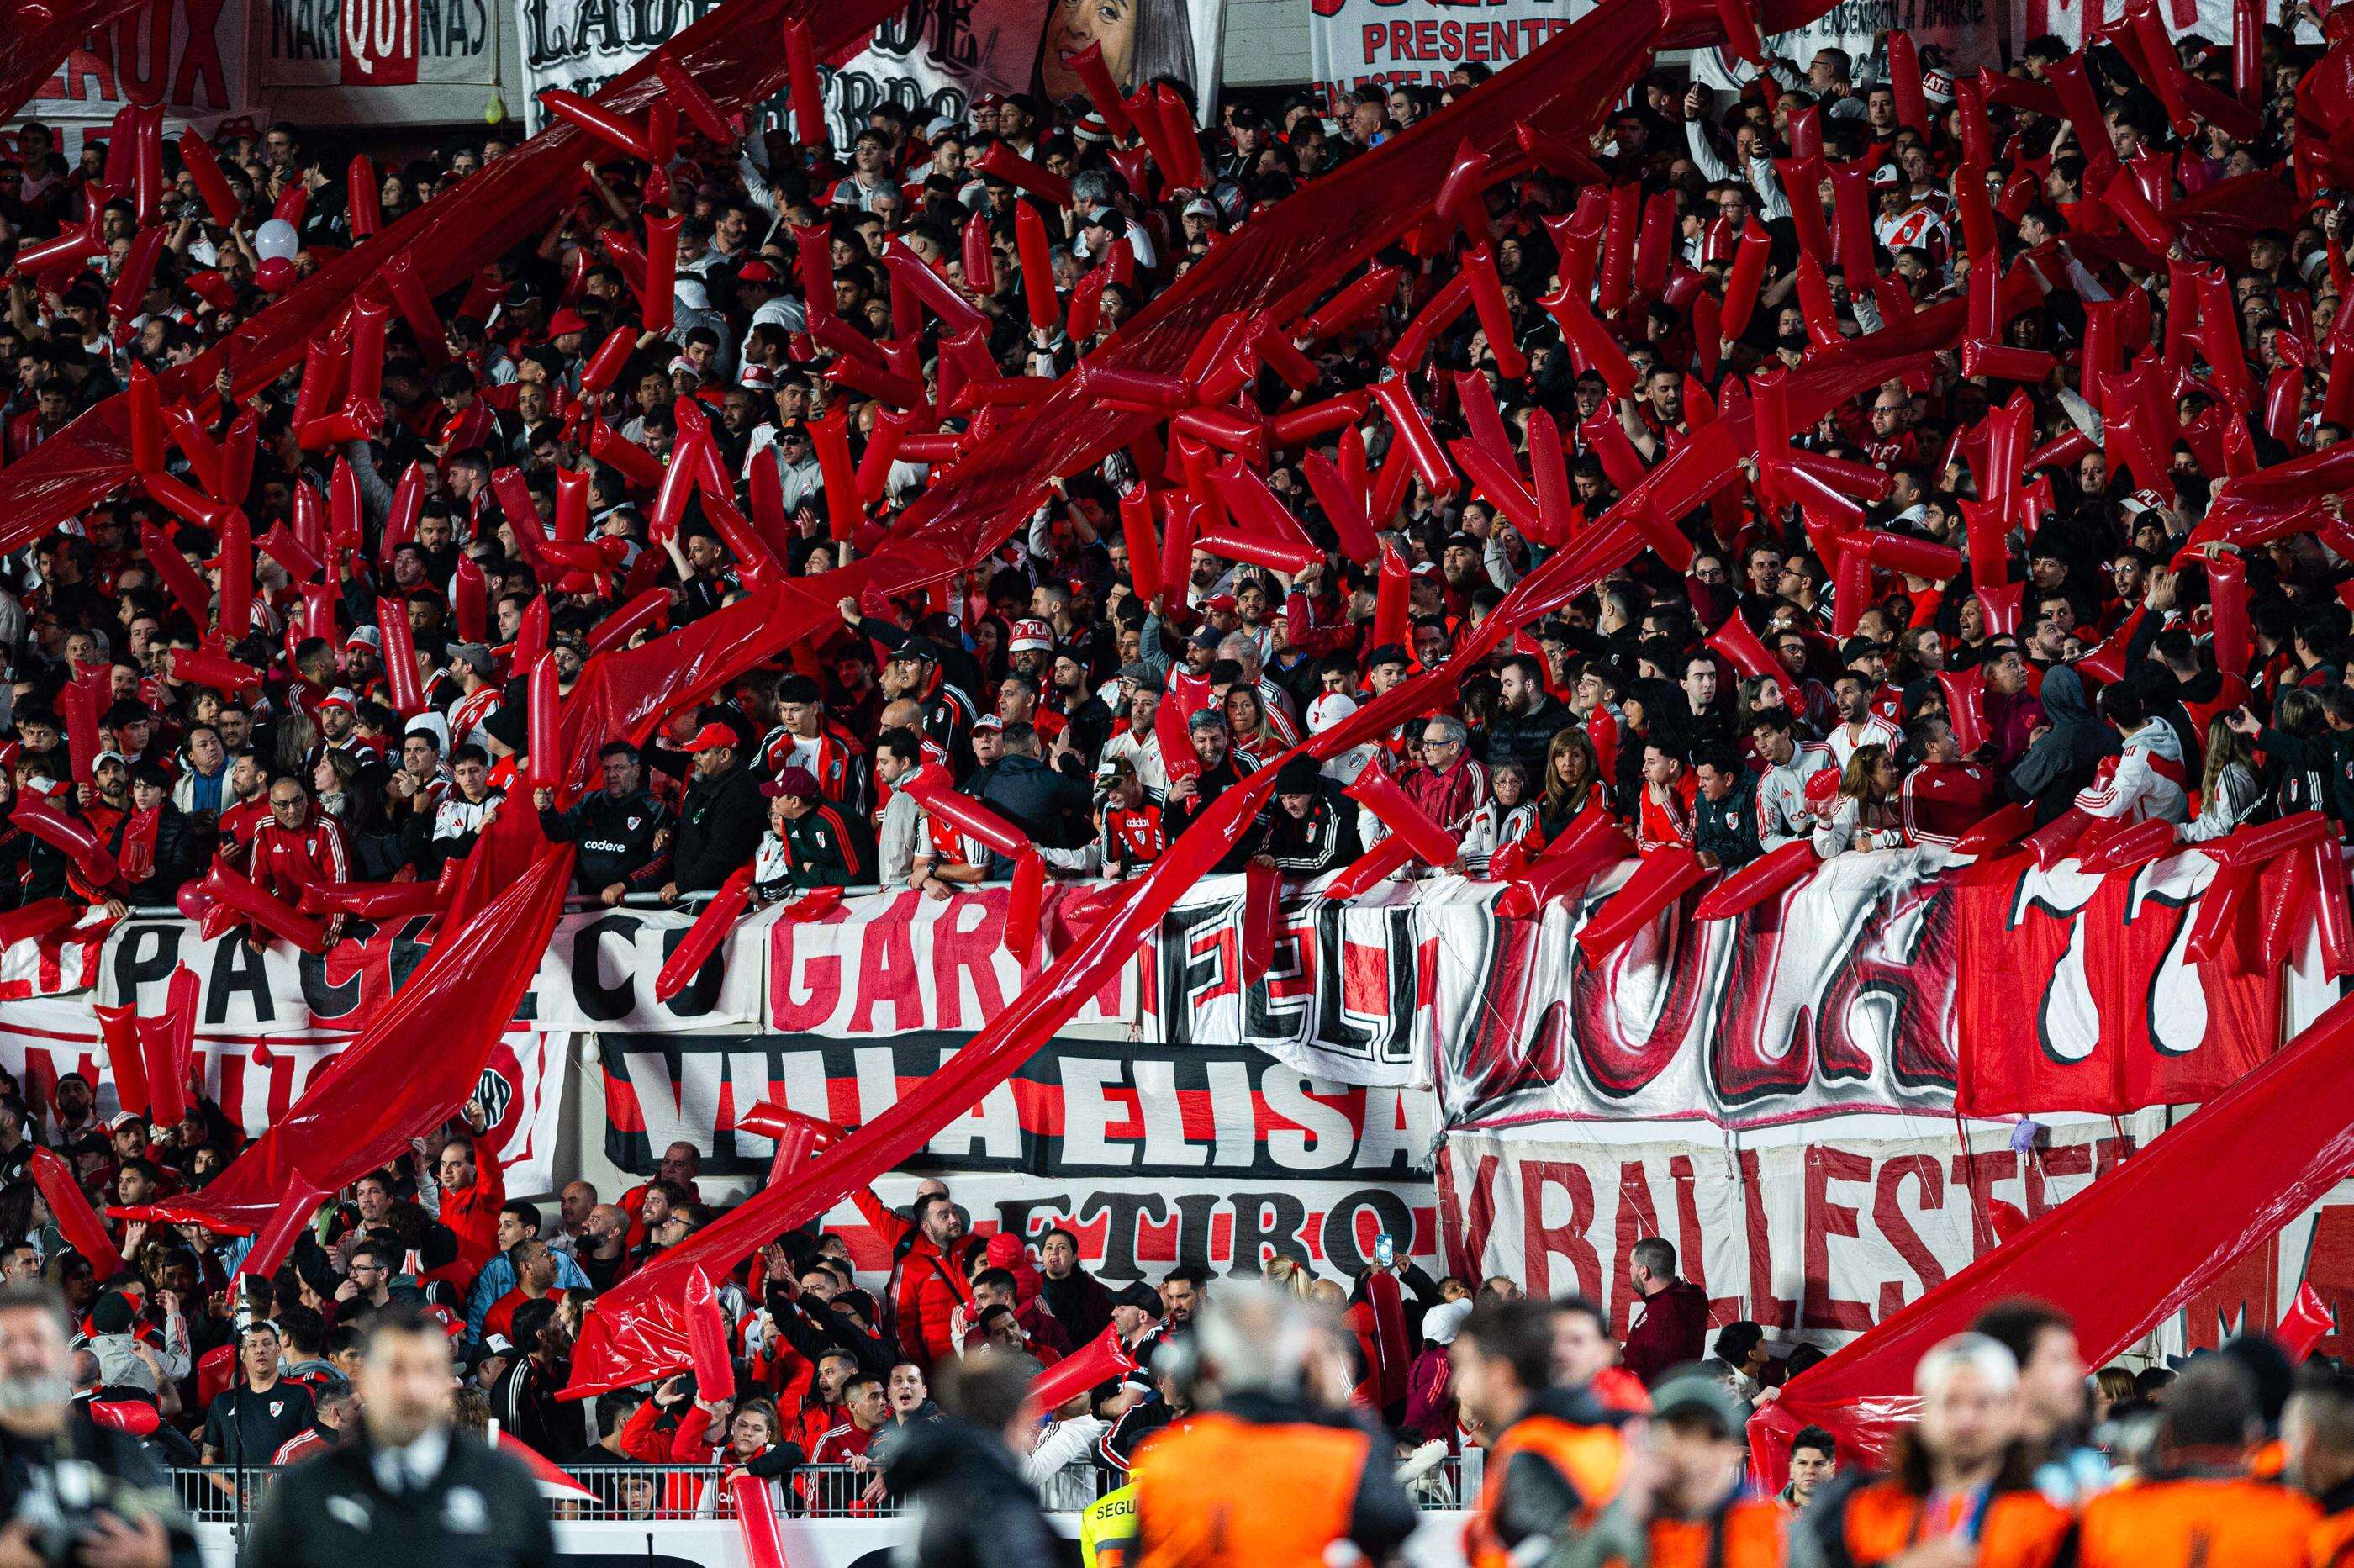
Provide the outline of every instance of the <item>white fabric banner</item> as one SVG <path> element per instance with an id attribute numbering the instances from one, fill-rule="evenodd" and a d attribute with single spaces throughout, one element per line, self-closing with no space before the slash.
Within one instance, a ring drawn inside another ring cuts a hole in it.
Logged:
<path id="1" fill-rule="evenodd" d="M 1314 85 L 1329 101 L 1349 90 L 1400 84 L 1445 85 L 1457 67 L 1469 64 L 1500 69 L 1544 45 L 1553 36 L 1595 8 L 1594 0 L 1505 0 L 1468 8 L 1441 0 L 1310 0 L 1310 69 Z"/>
<path id="2" fill-rule="evenodd" d="M 496 85 L 499 72 L 499 18 L 493 0 L 269 0 L 257 54 L 262 87 L 358 89 L 425 85 Z M 375 111 L 397 121 L 402 118 L 398 94 L 372 101 Z"/>

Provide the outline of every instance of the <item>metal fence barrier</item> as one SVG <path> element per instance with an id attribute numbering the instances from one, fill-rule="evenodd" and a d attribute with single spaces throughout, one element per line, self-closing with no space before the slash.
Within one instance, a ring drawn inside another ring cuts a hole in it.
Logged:
<path id="1" fill-rule="evenodd" d="M 733 1517 L 733 1505 L 719 1466 L 601 1464 L 566 1466 L 565 1472 L 585 1495 L 567 1494 L 544 1483 L 552 1517 L 560 1520 L 652 1522 Z M 802 1466 L 769 1485 L 780 1513 L 813 1519 L 888 1517 L 901 1512 L 901 1502 L 884 1489 L 875 1468 L 853 1465 Z M 279 1471 L 275 1467 L 178 1467 L 172 1472 L 180 1503 L 199 1521 L 246 1523 L 261 1506 Z M 1125 1482 L 1122 1474 L 1090 1459 L 1068 1465 L 1040 1489 L 1049 1509 L 1075 1510 Z M 1462 1460 L 1450 1457 L 1413 1482 L 1408 1489 L 1418 1508 L 1447 1510 L 1462 1505 Z"/>

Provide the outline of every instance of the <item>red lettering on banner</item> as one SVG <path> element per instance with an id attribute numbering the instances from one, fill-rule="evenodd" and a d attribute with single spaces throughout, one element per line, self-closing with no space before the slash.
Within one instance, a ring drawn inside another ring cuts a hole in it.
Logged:
<path id="1" fill-rule="evenodd" d="M 1616 1255 L 1622 1265 L 1613 1272 L 1609 1308 L 1615 1335 L 1623 1340 L 1631 1323 L 1631 1312 L 1636 1299 L 1628 1270 L 1624 1266 L 1637 1242 L 1660 1234 L 1655 1202 L 1650 1192 L 1645 1165 L 1639 1160 L 1621 1161 L 1618 1168 L 1618 1200 L 1616 1221 Z"/>
<path id="2" fill-rule="evenodd" d="M 1437 1190 L 1449 1271 L 1466 1279 L 1485 1278 L 1485 1256 L 1495 1220 L 1495 1179 L 1501 1160 L 1496 1155 L 1482 1155 L 1476 1160 L 1469 1202 L 1466 1206 L 1458 1185 L 1453 1154 L 1450 1146 L 1442 1142 L 1437 1160 Z"/>
<path id="3" fill-rule="evenodd" d="M 2354 1302 L 2354 1204 L 2326 1205 L 2318 1211 L 2306 1253 L 2302 1283 L 2310 1284 L 2338 1314 L 2337 1327 L 2316 1346 L 2318 1352 L 2344 1357 L 2354 1343 L 2354 1315 L 2346 1311 L 2343 1303 Z"/>
<path id="4" fill-rule="evenodd" d="M 180 0 L 186 30 L 182 55 L 173 79 L 169 101 L 176 105 L 229 108 L 229 96 L 217 32 L 226 0 Z"/>
<path id="5" fill-rule="evenodd" d="M 1803 1315 L 1806 1327 L 1860 1331 L 1872 1326 L 1872 1311 L 1864 1302 L 1835 1298 L 1830 1294 L 1829 1244 L 1832 1238 L 1856 1238 L 1860 1234 L 1857 1208 L 1835 1202 L 1830 1193 L 1831 1182 L 1869 1183 L 1873 1172 L 1869 1158 L 1847 1151 L 1819 1147 L 1807 1150 L 1803 1233 L 1805 1237 Z"/>
<path id="6" fill-rule="evenodd" d="M 1756 1150 L 1744 1148 L 1736 1153 L 1742 1187 L 1746 1246 L 1749 1272 L 1748 1319 L 1767 1329 L 1786 1329 L 1797 1326 L 1790 1304 L 1776 1297 L 1773 1288 L 1771 1231 L 1765 1208 Z"/>
<path id="7" fill-rule="evenodd" d="M 1874 1219 L 1883 1237 L 1913 1270 L 1920 1282 L 1917 1291 L 1907 1291 L 1901 1282 L 1882 1281 L 1879 1291 L 1878 1314 L 1882 1320 L 1895 1314 L 1910 1298 L 1934 1290 L 1945 1281 L 1947 1274 L 1932 1251 L 1922 1241 L 1901 1202 L 1902 1187 L 1908 1179 L 1919 1184 L 1922 1209 L 1940 1209 L 1944 1206 L 1946 1187 L 1939 1161 L 1930 1155 L 1907 1155 L 1890 1159 L 1882 1164 L 1875 1185 Z"/>
<path id="8" fill-rule="evenodd" d="M 1576 1278 L 1575 1291 L 1592 1300 L 1602 1299 L 1601 1264 L 1587 1234 L 1595 1216 L 1594 1194 L 1586 1172 L 1575 1163 L 1525 1160 L 1521 1167 L 1524 1234 L 1525 1287 L 1531 1295 L 1546 1298 L 1557 1293 L 1551 1281 L 1552 1258 L 1555 1253 L 1569 1258 Z M 1566 1224 L 1548 1226 L 1542 1220 L 1546 1188 L 1558 1188 L 1569 1195 L 1573 1212 Z"/>
<path id="9" fill-rule="evenodd" d="M 996 893 L 981 899 L 950 900 L 929 927 L 938 1028 L 981 1028 L 1006 1008 L 1006 1001 L 1000 988 L 994 962 L 1002 944 L 1007 895 Z M 963 976 L 970 976 L 977 1015 L 969 1024 L 963 1018 Z"/>
<path id="10" fill-rule="evenodd" d="M 111 100 L 119 97 L 115 79 L 111 29 L 91 34 L 87 46 L 78 46 L 69 53 L 58 76 L 39 96 L 71 101 L 92 100 Z M 80 84 L 88 79 L 90 90 L 83 91 Z"/>
<path id="11" fill-rule="evenodd" d="M 2276 1234 L 2236 1261 L 2186 1304 L 2186 1348 L 2191 1351 L 2213 1348 L 2243 1331 L 2269 1332 L 2281 1317 L 2278 1289 L 2278 1237 Z"/>
<path id="12" fill-rule="evenodd" d="M 1698 1215 L 1694 1164 L 1689 1156 L 1676 1155 L 1670 1160 L 1670 1173 L 1674 1191 L 1677 1212 L 1679 1260 L 1683 1277 L 1704 1292 L 1708 1290 L 1704 1243 Z M 1711 1323 L 1729 1322 L 1743 1317 L 1737 1297 L 1711 1297 Z"/>
<path id="13" fill-rule="evenodd" d="M 1426 59 L 1432 58 L 1438 52 L 1437 37 L 1438 26 L 1437 21 L 1426 19 L 1413 24 L 1411 58 Z"/>
<path id="14" fill-rule="evenodd" d="M 1374 22 L 1361 28 L 1361 40 L 1363 51 L 1363 63 L 1369 66 L 1377 58 L 1388 33 L 1387 25 Z"/>
<path id="15" fill-rule="evenodd" d="M 895 1026 L 904 1014 L 920 1013 L 920 1000 L 916 993 L 913 945 L 910 926 L 915 910 L 915 901 L 895 899 L 887 902 L 867 923 L 862 934 L 858 972 L 854 982 L 854 1007 L 848 1028 L 852 1033 L 873 1033 L 875 1009 L 885 1001 L 893 1006 Z"/>
<path id="16" fill-rule="evenodd" d="M 842 960 L 828 951 L 799 952 L 798 934 L 802 928 L 792 921 L 779 921 L 772 929 L 772 956 L 770 1009 L 774 1026 L 780 1033 L 814 1032 L 831 1019 L 841 1002 Z"/>
<path id="17" fill-rule="evenodd" d="M 122 96 L 132 102 L 147 107 L 161 101 L 170 77 L 174 6 L 170 0 L 152 0 L 149 5 L 112 24 L 116 71 Z M 145 34 L 143 49 L 139 34 L 143 26 Z"/>
<path id="18" fill-rule="evenodd" d="M 2065 1198 L 2054 1198 L 2048 1183 L 2063 1177 L 2089 1176 L 2093 1166 L 2094 1150 L 2091 1144 L 2070 1144 L 2040 1150 L 2024 1169 L 2025 1210 L 2031 1219 L 2039 1217 Z"/>
<path id="19" fill-rule="evenodd" d="M 1992 1228 L 1990 1205 L 1995 1183 L 2012 1180 L 2018 1173 L 2018 1155 L 2006 1149 L 1983 1152 L 1967 1152 L 1952 1157 L 1948 1180 L 1967 1189 L 1970 1198 L 1973 1256 L 1984 1254 L 2000 1244 Z"/>

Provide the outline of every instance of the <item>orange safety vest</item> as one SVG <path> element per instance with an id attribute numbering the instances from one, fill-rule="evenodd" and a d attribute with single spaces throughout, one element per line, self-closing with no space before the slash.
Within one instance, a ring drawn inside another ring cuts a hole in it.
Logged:
<path id="1" fill-rule="evenodd" d="M 1527 1414 L 1509 1427 L 1487 1454 L 1479 1507 L 1466 1529 L 1466 1555 L 1474 1568 L 1504 1568 L 1511 1563 L 1511 1549 L 1495 1532 L 1493 1522 L 1512 1457 L 1529 1452 L 1551 1464 L 1575 1489 L 1584 1504 L 1579 1521 L 1586 1525 L 1615 1497 L 1626 1468 L 1626 1449 L 1615 1425 L 1578 1424 L 1550 1414 Z"/>
<path id="2" fill-rule="evenodd" d="M 1371 1441 L 1362 1430 L 1305 1423 L 1257 1423 L 1220 1411 L 1192 1414 L 1151 1439 L 1140 1452 L 1130 1475 L 1137 1492 L 1135 1563 L 1144 1568 L 1321 1568 L 1331 1545 L 1347 1534 Z"/>
<path id="3" fill-rule="evenodd" d="M 2104 1495 L 2086 1506 L 2079 1530 L 2079 1556 L 2085 1568 L 2306 1568 L 2313 1533 L 2322 1521 L 2319 1508 L 2307 1498 L 2272 1482 L 2226 1476 L 2158 1478 Z"/>
<path id="4" fill-rule="evenodd" d="M 1649 1528 L 1650 1568 L 1781 1568 L 1785 1561 L 1784 1520 L 1779 1508 L 1770 1500 L 1738 1500 L 1706 1519 L 1695 1520 L 1654 1520 Z"/>
<path id="5" fill-rule="evenodd" d="M 1974 1524 L 1980 1568 L 2048 1568 L 2058 1555 L 2070 1524 L 2070 1516 L 2035 1490 L 1995 1492 L 1986 1501 Z M 1897 1479 L 1889 1477 L 1859 1488 L 1845 1500 L 1840 1526 L 1850 1559 L 1860 1568 L 1867 1568 L 1901 1554 L 1923 1537 L 1925 1524 L 1924 1501 Z"/>
<path id="6" fill-rule="evenodd" d="M 2342 1568 L 2354 1560 L 2354 1509 L 2325 1516 L 2311 1529 L 2307 1556 L 2311 1568 Z"/>

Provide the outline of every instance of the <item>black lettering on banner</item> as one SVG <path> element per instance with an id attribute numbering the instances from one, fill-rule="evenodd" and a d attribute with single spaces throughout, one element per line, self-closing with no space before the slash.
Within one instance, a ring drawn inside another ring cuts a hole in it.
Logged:
<path id="1" fill-rule="evenodd" d="M 1357 1239 L 1357 1215 L 1370 1209 L 1379 1221 L 1376 1234 L 1392 1235 L 1401 1255 L 1409 1252 L 1416 1231 L 1413 1211 L 1396 1193 L 1377 1188 L 1355 1189 L 1324 1214 L 1320 1239 L 1323 1256 L 1331 1272 L 1352 1277 L 1370 1266 L 1372 1261 Z"/>
<path id="2" fill-rule="evenodd" d="M 249 997 L 255 1023 L 276 1022 L 277 1015 L 263 957 L 242 940 L 233 938 L 215 942 L 213 970 L 203 988 L 202 1022 L 217 1026 L 228 1022 L 228 1006 L 231 996 L 242 991 Z"/>
<path id="3" fill-rule="evenodd" d="M 302 951 L 297 956 L 298 985 L 313 1022 L 342 1020 L 357 1011 L 363 1000 L 363 976 L 360 965 L 344 965 L 349 976 L 338 983 L 329 981 L 326 955 Z"/>
<path id="4" fill-rule="evenodd" d="M 1042 1237 L 1047 1224 L 1033 1225 L 1033 1216 L 1043 1213 L 1057 1220 L 1068 1213 L 1069 1199 L 1066 1193 L 1055 1192 L 1040 1195 L 998 1200 L 994 1205 L 998 1212 L 1000 1230 L 1008 1234 L 1023 1236 L 1035 1243 Z"/>
<path id="5" fill-rule="evenodd" d="M 1090 1224 L 1099 1215 L 1109 1215 L 1097 1276 L 1106 1281 L 1127 1282 L 1144 1277 L 1138 1262 L 1138 1233 L 1140 1218 L 1159 1225 L 1167 1224 L 1166 1207 L 1160 1195 L 1108 1192 L 1093 1194 L 1083 1202 L 1076 1219 L 1082 1225 Z"/>
<path id="6" fill-rule="evenodd" d="M 1193 1192 L 1176 1194 L 1175 1201 L 1178 1211 L 1177 1260 L 1180 1265 L 1207 1269 L 1212 1262 L 1212 1215 L 1221 1198 L 1214 1192 Z"/>
<path id="7" fill-rule="evenodd" d="M 1239 1277 L 1257 1276 L 1261 1271 L 1263 1248 L 1267 1255 L 1287 1255 L 1305 1265 L 1312 1261 L 1301 1235 L 1307 1222 L 1307 1207 L 1298 1196 L 1287 1191 L 1276 1190 L 1260 1192 L 1236 1191 L 1230 1196 L 1235 1219 L 1229 1275 Z"/>
<path id="8" fill-rule="evenodd" d="M 634 984 L 627 976 L 617 985 L 606 985 L 601 980 L 599 957 L 606 936 L 618 937 L 626 948 L 633 948 L 643 921 L 635 916 L 614 914 L 594 920 L 578 931 L 573 939 L 570 968 L 574 1003 L 583 1017 L 597 1022 L 611 1022 L 629 1016 L 633 1010 Z"/>
<path id="9" fill-rule="evenodd" d="M 113 944 L 114 992 L 120 1003 L 134 1003 L 143 987 L 164 983 L 181 960 L 181 945 L 195 934 L 195 927 L 185 921 L 130 922 Z"/>

